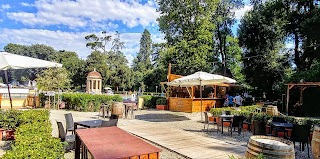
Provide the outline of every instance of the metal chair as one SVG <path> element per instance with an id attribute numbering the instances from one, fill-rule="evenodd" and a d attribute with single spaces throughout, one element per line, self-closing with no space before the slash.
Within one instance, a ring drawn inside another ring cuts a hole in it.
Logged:
<path id="1" fill-rule="evenodd" d="M 293 142 L 295 146 L 295 142 L 300 142 L 300 150 L 304 151 L 305 143 L 307 144 L 308 156 L 309 157 L 310 157 L 309 152 L 309 146 L 310 142 L 309 141 L 311 125 L 301 125 L 293 124 L 292 132 L 291 135 L 290 140 L 293 141 Z"/>
<path id="2" fill-rule="evenodd" d="M 108 121 L 102 121 L 101 127 L 108 127 L 117 126 L 118 119 L 111 119 Z"/>
<path id="3" fill-rule="evenodd" d="M 218 125 L 218 120 L 217 122 L 215 117 L 214 120 L 215 121 L 210 121 L 208 116 L 207 112 L 204 112 L 205 119 L 204 124 L 204 130 L 206 125 L 207 125 L 207 131 L 208 133 L 208 129 L 210 124 L 215 125 L 216 125 L 217 129 L 216 129 L 218 133 L 219 128 Z"/>
<path id="4" fill-rule="evenodd" d="M 240 136 L 243 126 L 244 116 L 234 116 L 230 125 L 229 124 L 228 132 L 230 128 L 231 134 L 232 137 L 232 132 L 235 131 L 235 128 L 238 128 L 238 133 Z M 232 129 L 233 127 L 233 131 Z"/>
<path id="5" fill-rule="evenodd" d="M 66 126 L 66 133 L 67 135 L 68 131 L 71 131 L 73 135 L 74 133 L 74 123 L 73 118 L 71 113 L 67 113 L 69 114 L 65 114 Z"/>
<path id="6" fill-rule="evenodd" d="M 68 144 L 67 148 L 66 146 L 65 149 L 67 150 L 74 149 L 75 143 L 75 135 L 69 135 L 67 136 L 64 130 L 63 124 L 62 123 L 57 121 L 57 124 L 59 132 L 59 137 L 62 143 L 63 142 L 67 142 Z"/>
<path id="7" fill-rule="evenodd" d="M 276 136 L 277 137 L 279 132 L 283 132 L 285 139 L 288 135 L 288 131 L 284 128 L 275 128 L 275 132 L 274 136 Z M 272 122 L 275 122 L 286 123 L 285 119 L 282 117 L 273 117 L 272 120 Z M 273 132 L 269 133 L 272 134 L 272 133 Z"/>

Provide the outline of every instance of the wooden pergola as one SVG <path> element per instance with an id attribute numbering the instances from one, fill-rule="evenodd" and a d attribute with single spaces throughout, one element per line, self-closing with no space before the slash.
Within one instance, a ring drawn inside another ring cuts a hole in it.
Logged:
<path id="1" fill-rule="evenodd" d="M 299 87 L 300 89 L 300 98 L 299 100 L 301 105 L 302 103 L 302 94 L 305 89 L 311 87 L 315 87 L 319 86 L 320 88 L 320 82 L 300 82 L 298 83 L 289 83 L 284 85 L 287 85 L 287 97 L 286 102 L 287 100 L 286 105 L 286 115 L 288 115 L 288 110 L 290 90 L 291 89 L 295 86 Z"/>

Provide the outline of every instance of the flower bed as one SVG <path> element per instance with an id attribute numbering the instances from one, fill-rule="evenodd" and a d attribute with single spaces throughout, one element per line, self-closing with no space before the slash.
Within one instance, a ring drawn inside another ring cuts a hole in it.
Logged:
<path id="1" fill-rule="evenodd" d="M 12 149 L 6 152 L 2 159 L 30 158 L 64 158 L 64 150 L 63 145 L 58 138 L 53 138 L 51 134 L 52 130 L 51 124 L 49 120 L 49 111 L 45 110 L 29 110 L 27 111 L 22 111 L 18 118 L 19 118 L 19 125 L 15 133 L 15 141 L 13 142 Z"/>

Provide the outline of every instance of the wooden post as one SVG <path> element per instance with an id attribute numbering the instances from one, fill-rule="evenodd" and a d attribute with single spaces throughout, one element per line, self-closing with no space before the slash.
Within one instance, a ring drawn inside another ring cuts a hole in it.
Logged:
<path id="1" fill-rule="evenodd" d="M 168 68 L 168 72 L 167 76 L 168 82 L 170 82 L 171 68 L 171 64 L 170 62 Z"/>
<path id="2" fill-rule="evenodd" d="M 200 100 L 201 112 L 201 123 L 203 121 L 202 108 L 202 90 L 201 79 L 200 81 L 200 94 L 201 102 Z"/>
<path id="3" fill-rule="evenodd" d="M 289 97 L 290 89 L 295 85 L 289 85 L 288 83 L 287 92 L 287 97 L 286 110 L 286 115 L 288 115 L 288 109 L 289 101 Z"/>
<path id="4" fill-rule="evenodd" d="M 8 79 L 7 70 L 3 71 L 5 72 L 5 77 L 8 89 L 9 98 L 10 102 L 11 110 L 13 108 L 11 95 L 10 90 Z"/>
<path id="5" fill-rule="evenodd" d="M 214 98 L 218 97 L 217 96 L 216 91 L 217 87 L 218 86 L 214 85 Z"/>

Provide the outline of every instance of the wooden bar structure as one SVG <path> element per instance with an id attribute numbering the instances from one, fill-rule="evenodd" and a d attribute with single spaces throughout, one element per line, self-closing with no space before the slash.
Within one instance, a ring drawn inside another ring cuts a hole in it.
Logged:
<path id="1" fill-rule="evenodd" d="M 286 115 L 288 115 L 289 109 L 289 104 L 290 90 L 295 86 L 299 87 L 300 89 L 300 98 L 299 100 L 301 105 L 303 101 L 303 100 L 302 96 L 303 92 L 306 88 L 313 87 L 317 87 L 319 86 L 320 88 L 320 82 L 299 82 L 297 83 L 289 83 L 284 85 L 287 85 L 287 90 L 286 107 Z"/>
<path id="2" fill-rule="evenodd" d="M 171 72 L 171 64 L 169 64 L 168 70 L 168 74 L 167 76 L 168 82 L 162 82 L 160 83 L 166 92 L 168 107 L 169 111 L 186 112 L 190 113 L 197 112 L 208 111 L 212 108 L 218 108 L 222 107 L 225 99 L 221 97 L 218 96 L 218 91 L 217 91 L 219 87 L 226 87 L 237 86 L 239 85 L 231 84 L 226 84 L 224 83 L 215 85 L 211 85 L 211 86 L 214 90 L 213 94 L 214 95 L 207 98 L 202 98 L 202 109 L 201 106 L 201 98 L 196 98 L 196 93 L 200 93 L 200 89 L 199 86 L 188 87 L 184 87 L 168 86 L 167 89 L 164 85 L 178 78 L 180 78 L 184 76 L 173 74 Z M 225 93 L 226 93 L 226 89 L 222 89 Z"/>

